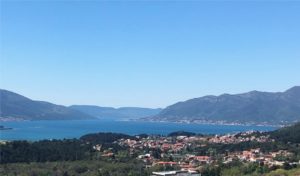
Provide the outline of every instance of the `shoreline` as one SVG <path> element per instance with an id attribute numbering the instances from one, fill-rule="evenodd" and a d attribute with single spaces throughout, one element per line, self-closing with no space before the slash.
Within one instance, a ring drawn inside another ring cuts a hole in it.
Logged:
<path id="1" fill-rule="evenodd" d="M 189 124 L 208 125 L 215 125 L 234 126 L 253 126 L 270 127 L 274 127 L 279 128 L 291 125 L 298 122 L 294 122 L 283 124 L 275 124 L 257 123 L 251 122 L 247 123 L 231 122 L 225 122 L 215 121 L 217 122 L 209 121 L 203 121 L 199 122 L 195 121 L 189 121 L 185 120 L 181 121 L 173 121 L 159 120 L 155 120 L 135 119 L 109 119 L 105 118 L 99 119 L 86 119 L 84 120 L 80 119 L 76 120 L 72 119 L 68 120 L 63 119 L 53 120 L 35 120 L 15 119 L 11 119 L 3 120 L 6 118 L 0 118 L 0 122 L 30 122 L 49 121 L 49 122 L 56 121 L 99 121 L 97 120 L 103 121 L 107 121 L 126 122 L 141 122 L 160 123 L 168 123 L 185 124 Z"/>
<path id="2" fill-rule="evenodd" d="M 127 120 L 130 121 L 134 121 L 147 122 L 164 123 L 170 123 L 187 124 L 191 124 L 208 125 L 216 125 L 233 126 L 253 126 L 270 127 L 274 127 L 279 128 L 291 125 L 298 122 L 295 122 L 287 124 L 276 124 L 278 125 L 273 124 L 269 124 L 253 123 L 246 123 L 228 122 L 203 122 L 185 121 L 174 121 L 156 120 L 149 120 L 141 119 L 137 119 L 135 120 Z"/>

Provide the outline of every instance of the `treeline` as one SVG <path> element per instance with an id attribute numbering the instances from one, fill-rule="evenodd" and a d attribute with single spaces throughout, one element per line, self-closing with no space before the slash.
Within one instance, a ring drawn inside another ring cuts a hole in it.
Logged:
<path id="1" fill-rule="evenodd" d="M 136 139 L 136 137 L 120 133 L 97 133 L 93 134 L 88 134 L 81 137 L 80 136 L 80 140 L 91 143 L 96 144 L 102 143 L 100 144 L 107 143 L 113 143 L 113 142 L 123 138 L 124 139 Z"/>
<path id="2" fill-rule="evenodd" d="M 35 162 L 58 161 L 73 161 L 78 160 L 91 159 L 95 152 L 93 149 L 94 144 L 102 144 L 102 150 L 110 149 L 114 152 L 125 149 L 125 148 L 113 143 L 115 141 L 121 138 L 135 138 L 128 135 L 123 134 L 105 133 L 98 133 L 96 134 L 90 134 L 83 136 L 79 139 L 48 140 L 43 140 L 34 142 L 24 141 L 12 141 L 5 144 L 0 144 L 0 163 L 30 162 Z"/>
<path id="3" fill-rule="evenodd" d="M 183 131 L 177 131 L 175 132 L 169 133 L 168 136 L 171 137 L 182 136 L 186 136 L 191 137 L 189 136 L 194 136 L 197 134 L 195 133 Z"/>
<path id="4" fill-rule="evenodd" d="M 0 145 L 0 160 L 1 164 L 4 163 L 27 162 L 35 162 L 58 161 L 72 161 L 85 159 L 90 156 L 92 147 L 90 145 L 84 144 L 79 140 L 75 139 L 70 139 L 66 140 L 44 140 L 36 142 L 20 141 L 15 141 L 9 142 L 4 145 Z"/>
<path id="5" fill-rule="evenodd" d="M 142 163 L 135 160 L 130 161 L 125 163 L 111 161 L 105 160 L 107 161 L 101 161 L 83 160 L 81 161 L 69 161 L 65 162 L 59 161 L 60 162 L 34 163 L 15 163 L 2 165 L 0 171 L 0 176 L 13 176 L 17 175 L 28 176 L 76 176 L 80 175 L 89 176 L 149 176 L 153 170 L 147 170 L 143 167 Z"/>
<path id="6" fill-rule="evenodd" d="M 291 126 L 286 127 L 270 132 L 269 133 L 271 138 L 272 138 L 279 142 L 290 143 L 300 143 L 300 123 L 297 123 Z"/>

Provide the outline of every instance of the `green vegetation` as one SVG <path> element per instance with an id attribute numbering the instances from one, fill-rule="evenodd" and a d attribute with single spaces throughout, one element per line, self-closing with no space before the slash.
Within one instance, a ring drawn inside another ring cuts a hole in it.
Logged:
<path id="1" fill-rule="evenodd" d="M 267 167 L 259 164 L 260 163 L 247 163 L 245 164 L 236 162 L 236 163 L 229 165 L 230 167 L 226 166 L 228 167 L 223 168 L 220 175 L 223 176 L 237 176 L 241 175 L 245 176 L 249 175 L 248 176 L 252 175 L 250 176 L 262 175 L 269 172 L 270 170 L 271 169 Z"/>
<path id="2" fill-rule="evenodd" d="M 82 142 L 76 139 L 70 140 L 46 140 L 35 142 L 21 141 L 17 141 L 9 142 L 6 144 L 1 146 L 0 157 L 1 155 L 1 163 L 29 162 L 35 162 L 58 161 L 70 161 L 86 159 L 90 157 L 92 146 L 83 144 Z"/>
<path id="3" fill-rule="evenodd" d="M 136 137 L 124 134 L 116 133 L 97 133 L 95 134 L 89 134 L 85 135 L 80 138 L 82 141 L 96 144 L 111 143 L 112 143 L 117 140 L 122 138 L 127 139 L 136 139 Z"/>
<path id="4" fill-rule="evenodd" d="M 95 155 L 96 150 L 93 150 L 93 144 L 102 144 L 102 150 L 110 149 L 114 152 L 118 152 L 120 150 L 125 150 L 125 148 L 113 143 L 115 141 L 122 138 L 136 138 L 131 136 L 123 134 L 107 133 L 98 133 L 96 134 L 90 134 L 83 136 L 79 139 L 50 140 L 45 140 L 33 142 L 23 141 L 15 141 L 9 142 L 4 145 L 0 145 L 0 156 L 1 158 L 0 163 L 30 162 L 68 161 L 83 160 L 87 160 L 92 159 Z"/>
<path id="5" fill-rule="evenodd" d="M 64 176 L 73 175 L 77 175 L 120 176 L 127 175 L 136 176 L 143 176 L 150 175 L 154 171 L 160 171 L 181 169 L 177 165 L 171 166 L 156 165 L 151 167 L 146 167 L 147 164 L 138 159 L 138 155 L 150 153 L 154 160 L 161 161 L 178 161 L 175 156 L 170 155 L 160 148 L 146 148 L 139 150 L 123 145 L 114 141 L 128 141 L 132 140 L 136 142 L 140 140 L 147 140 L 140 137 L 148 137 L 145 133 L 139 137 L 115 133 L 98 133 L 85 135 L 78 139 L 50 140 L 45 140 L 33 142 L 25 141 L 13 141 L 0 144 L 0 175 L 8 176 L 13 175 L 29 175 L 33 176 L 48 175 L 60 175 Z M 256 137 L 268 135 L 276 141 L 270 140 L 266 142 L 250 141 L 235 143 L 210 143 L 206 140 L 201 143 L 194 143 L 182 151 L 176 153 L 179 157 L 188 154 L 192 154 L 200 156 L 208 156 L 212 158 L 214 162 L 197 165 L 197 170 L 204 176 L 289 176 L 300 175 L 300 169 L 295 163 L 299 162 L 300 158 L 299 134 L 300 124 L 298 123 L 293 126 L 284 128 L 270 133 L 252 133 Z M 281 166 L 268 166 L 261 162 L 247 162 L 233 157 L 232 161 L 227 163 L 222 160 L 223 157 L 227 157 L 229 153 L 245 151 L 260 148 L 261 151 L 266 153 L 280 150 L 292 153 L 292 155 L 276 155 L 276 161 L 284 161 Z M 179 131 L 170 134 L 169 141 L 178 140 L 176 136 L 186 135 L 187 136 L 193 136 L 193 133 Z M 151 140 L 158 140 L 165 139 L 168 137 L 154 136 Z M 245 136 L 245 134 L 237 134 L 244 137 L 250 138 L 253 136 Z"/>
<path id="6" fill-rule="evenodd" d="M 296 168 L 296 169 L 289 170 L 279 169 L 271 172 L 265 175 L 268 176 L 299 176 L 300 174 L 300 168 Z"/>
<path id="7" fill-rule="evenodd" d="M 270 133 L 271 137 L 272 138 L 279 142 L 290 143 L 300 143 L 300 123 L 297 123 L 291 126 L 285 127 L 278 130 L 274 131 Z"/>
<path id="8" fill-rule="evenodd" d="M 133 176 L 148 175 L 148 173 L 140 168 L 142 167 L 141 163 L 134 161 L 123 163 L 125 162 L 105 161 L 99 161 L 83 160 L 81 161 L 55 162 L 35 163 L 37 162 L 31 163 L 21 163 L 9 164 L 1 165 L 0 175 L 5 176 L 12 176 L 16 175 L 25 176 L 29 175 L 34 176 L 45 176 L 54 175 L 69 176 L 73 175 L 96 176 L 126 176 L 131 175 Z"/>
<path id="9" fill-rule="evenodd" d="M 153 171 L 170 170 L 177 169 L 172 167 L 166 168 L 159 166 L 153 167 L 148 169 L 144 168 L 142 163 L 141 163 L 136 160 L 132 160 L 125 162 L 119 162 L 115 160 L 108 160 L 99 160 L 95 161 L 89 160 L 76 161 L 58 162 L 42 162 L 24 163 L 2 164 L 0 168 L 0 175 L 7 176 L 15 176 L 13 175 L 25 176 L 29 175 L 34 176 L 43 176 L 54 175 L 69 176 L 73 175 L 94 176 L 145 176 L 150 175 Z M 291 170 L 278 169 L 270 172 L 269 168 L 262 166 L 256 163 L 252 163 L 248 164 L 238 162 L 228 165 L 220 165 L 219 167 L 211 166 L 206 166 L 202 168 L 202 176 L 270 176 L 298 176 L 300 172 L 300 168 L 291 169 Z"/>

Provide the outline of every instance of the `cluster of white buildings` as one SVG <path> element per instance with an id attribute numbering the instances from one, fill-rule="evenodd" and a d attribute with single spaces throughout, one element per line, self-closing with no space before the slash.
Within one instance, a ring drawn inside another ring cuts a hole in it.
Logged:
<path id="1" fill-rule="evenodd" d="M 256 132 L 247 132 L 242 134 L 230 135 L 200 136 L 193 136 L 189 137 L 185 136 L 170 137 L 158 136 L 152 136 L 145 138 L 137 138 L 136 140 L 130 139 L 121 139 L 115 142 L 122 146 L 127 146 L 131 155 L 136 155 L 138 159 L 142 161 L 145 165 L 145 167 L 162 166 L 170 166 L 179 169 L 179 171 L 165 172 L 154 172 L 153 175 L 165 175 L 184 176 L 193 175 L 197 176 L 200 167 L 205 165 L 212 164 L 219 162 L 221 157 L 222 162 L 226 164 L 236 160 L 244 162 L 258 162 L 268 166 L 282 166 L 284 162 L 276 159 L 280 157 L 288 157 L 294 155 L 287 151 L 283 150 L 267 153 L 263 152 L 258 148 L 242 151 L 232 152 L 228 152 L 220 154 L 216 154 L 218 157 L 211 155 L 207 151 L 207 155 L 196 155 L 194 151 L 190 151 L 188 147 L 197 148 L 205 147 L 210 144 L 235 144 L 248 141 L 252 141 L 264 143 L 265 142 L 270 142 L 274 141 L 268 137 L 270 136 L 256 135 L 251 135 Z M 113 156 L 113 153 L 108 152 L 104 152 L 103 156 Z M 96 145 L 93 149 L 100 151 L 101 149 L 101 145 Z M 154 156 L 153 151 L 159 151 L 159 156 Z M 298 162 L 296 163 L 289 163 L 292 164 L 299 164 Z"/>

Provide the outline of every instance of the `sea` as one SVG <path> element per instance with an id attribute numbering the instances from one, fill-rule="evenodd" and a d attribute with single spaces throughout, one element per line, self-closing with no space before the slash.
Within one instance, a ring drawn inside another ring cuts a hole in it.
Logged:
<path id="1" fill-rule="evenodd" d="M 79 138 L 85 134 L 101 132 L 109 132 L 122 133 L 131 135 L 146 134 L 155 134 L 166 135 L 172 132 L 179 131 L 185 131 L 204 134 L 224 134 L 235 133 L 254 130 L 257 131 L 269 131 L 277 129 L 271 126 L 239 125 L 224 125 L 180 123 L 162 122 L 131 121 L 96 120 L 56 120 L 54 121 L 27 121 L 5 122 L 0 122 L 2 126 L 13 129 L 9 130 L 0 130 L 0 140 L 26 140 L 33 141 L 47 139 L 64 139 Z"/>

